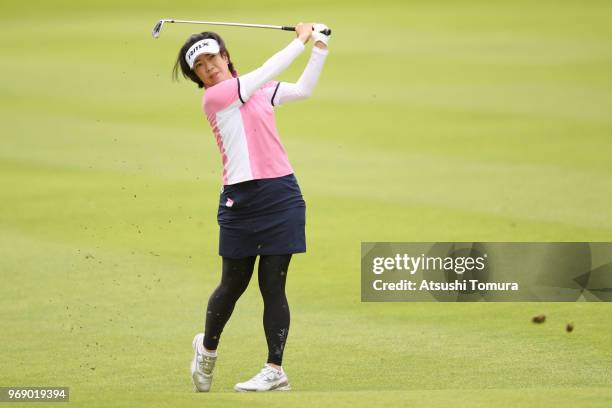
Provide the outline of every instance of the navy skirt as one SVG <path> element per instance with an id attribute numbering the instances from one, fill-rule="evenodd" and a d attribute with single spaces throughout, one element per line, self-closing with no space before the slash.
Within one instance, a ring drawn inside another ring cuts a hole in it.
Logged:
<path id="1" fill-rule="evenodd" d="M 253 180 L 224 186 L 221 193 L 217 218 L 220 228 L 219 255 L 229 258 L 240 258 L 259 255 L 280 255 L 306 252 L 305 231 L 305 213 L 306 207 L 298 184 L 294 174 L 285 176 L 276 178 Z"/>

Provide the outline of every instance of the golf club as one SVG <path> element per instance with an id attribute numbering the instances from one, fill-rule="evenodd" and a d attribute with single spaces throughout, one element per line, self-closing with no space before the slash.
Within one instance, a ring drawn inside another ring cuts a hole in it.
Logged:
<path id="1" fill-rule="evenodd" d="M 260 28 L 275 29 L 287 31 L 295 31 L 295 26 L 282 26 L 272 25 L 254 24 L 238 23 L 218 22 L 198 21 L 184 20 L 166 19 L 162 19 L 153 27 L 152 35 L 154 38 L 158 38 L 164 23 L 176 23 L 197 24 L 220 25 L 230 26 L 249 27 Z M 326 35 L 331 35 L 331 28 L 321 32 Z"/>

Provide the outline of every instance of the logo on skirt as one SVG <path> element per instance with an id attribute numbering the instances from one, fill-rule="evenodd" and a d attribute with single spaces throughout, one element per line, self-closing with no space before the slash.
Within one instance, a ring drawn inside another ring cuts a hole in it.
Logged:
<path id="1" fill-rule="evenodd" d="M 225 204 L 227 208 L 228 207 L 232 207 L 234 203 L 234 201 L 230 198 L 228 198 Z"/>

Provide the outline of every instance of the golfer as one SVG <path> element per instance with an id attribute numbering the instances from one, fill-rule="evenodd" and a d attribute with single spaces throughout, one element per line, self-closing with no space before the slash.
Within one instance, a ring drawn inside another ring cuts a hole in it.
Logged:
<path id="1" fill-rule="evenodd" d="M 223 187 L 221 191 L 217 217 L 220 228 L 219 253 L 222 258 L 222 280 L 209 298 L 205 321 L 205 331 L 196 335 L 193 341 L 194 357 L 190 368 L 195 391 L 206 392 L 210 390 L 220 337 L 237 301 L 249 284 L 257 256 L 259 256 L 258 273 L 259 286 L 264 303 L 263 323 L 268 347 L 267 361 L 262 370 L 249 380 L 235 385 L 236 391 L 257 391 L 290 390 L 288 378 L 282 367 L 282 360 L 290 323 L 290 313 L 285 291 L 285 283 L 292 254 L 305 252 L 305 204 L 300 189 L 276 128 L 274 106 L 307 98 L 311 93 L 318 79 L 327 55 L 328 36 L 322 33 L 327 27 L 322 24 L 299 23 L 296 27 L 296 38 L 257 69 L 244 75 L 238 75 L 223 39 L 217 34 L 210 31 L 192 35 L 181 48 L 174 69 L 175 78 L 179 72 L 205 90 L 203 98 L 203 109 L 212 129 L 222 157 L 223 169 Z M 311 37 L 314 43 L 309 62 L 296 84 L 273 80 L 300 55 Z"/>

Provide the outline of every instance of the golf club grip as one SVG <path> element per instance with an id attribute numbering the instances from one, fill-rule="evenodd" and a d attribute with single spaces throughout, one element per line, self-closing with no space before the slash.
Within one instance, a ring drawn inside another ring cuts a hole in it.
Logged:
<path id="1" fill-rule="evenodd" d="M 293 26 L 282 26 L 281 29 L 287 31 L 295 31 L 295 27 Z M 330 37 L 331 33 L 331 29 L 327 29 L 320 32 L 324 34 Z M 313 29 L 314 31 L 314 28 Z"/>

